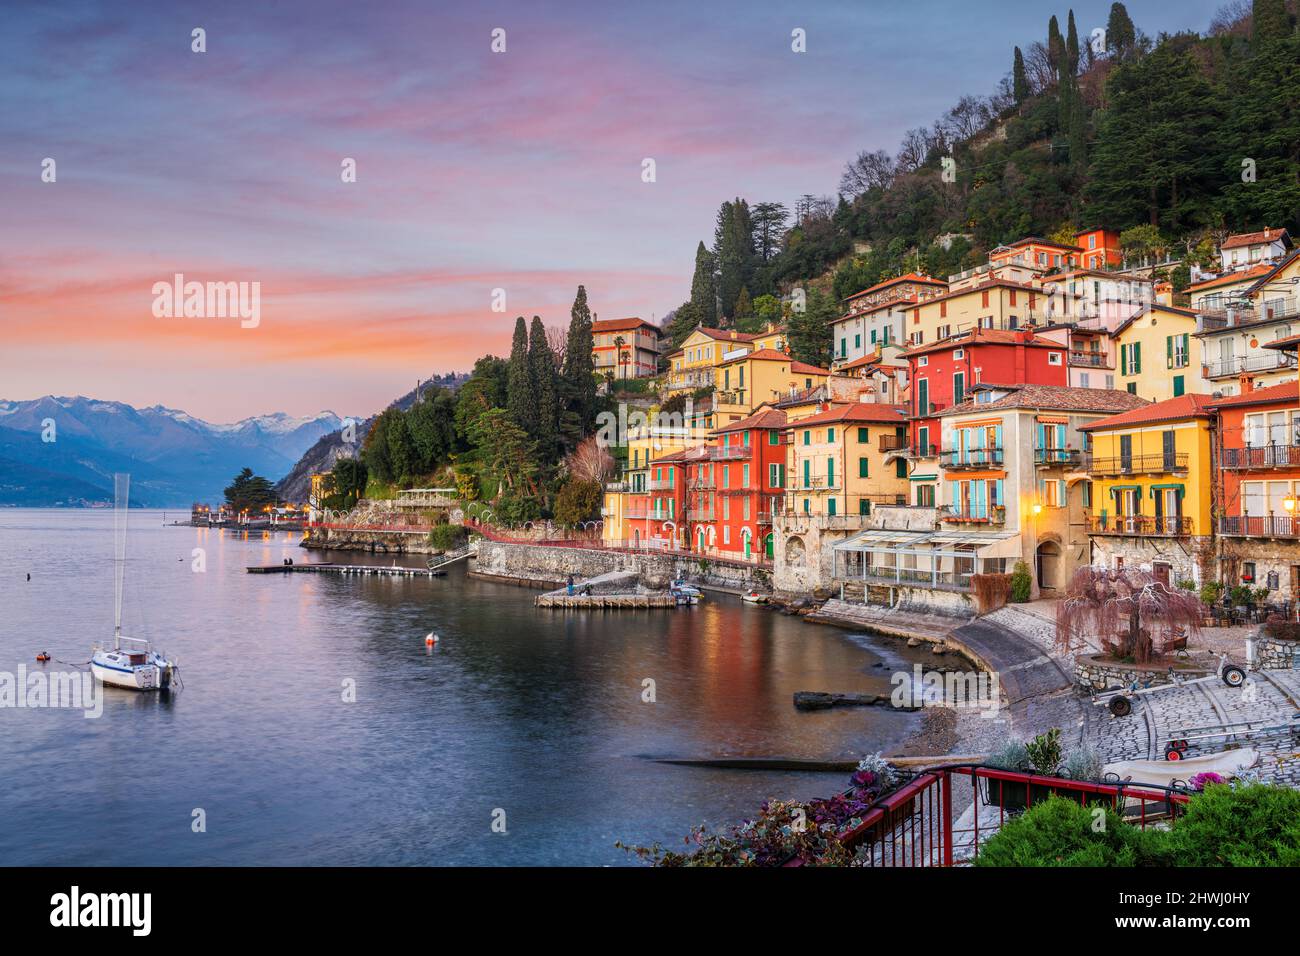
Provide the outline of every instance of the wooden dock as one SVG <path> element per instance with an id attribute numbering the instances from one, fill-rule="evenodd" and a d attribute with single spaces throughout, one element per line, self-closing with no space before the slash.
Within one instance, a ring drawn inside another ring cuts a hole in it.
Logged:
<path id="1" fill-rule="evenodd" d="M 246 572 L 253 574 L 299 573 L 331 573 L 347 575 L 416 578 L 420 577 L 429 578 L 446 576 L 446 572 L 438 569 L 335 564 L 331 563 L 309 563 L 307 564 L 282 564 L 255 566 L 246 566 Z"/>

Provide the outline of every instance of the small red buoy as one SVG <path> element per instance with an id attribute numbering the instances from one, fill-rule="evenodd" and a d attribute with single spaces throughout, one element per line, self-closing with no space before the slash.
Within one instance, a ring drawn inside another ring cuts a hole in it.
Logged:
<path id="1" fill-rule="evenodd" d="M 431 633 L 426 636 L 425 641 L 426 646 L 431 646 L 435 645 L 439 641 L 437 635 Z"/>
<path id="2" fill-rule="evenodd" d="M 49 653 L 41 652 L 36 657 L 37 662 L 47 662 L 51 660 Z"/>

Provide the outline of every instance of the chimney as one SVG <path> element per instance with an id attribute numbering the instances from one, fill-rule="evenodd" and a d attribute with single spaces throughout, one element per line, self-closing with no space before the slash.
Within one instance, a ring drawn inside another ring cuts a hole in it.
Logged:
<path id="1" fill-rule="evenodd" d="M 1240 394 L 1248 394 L 1253 392 L 1253 376 L 1249 375 L 1242 375 L 1239 380 L 1240 390 Z"/>

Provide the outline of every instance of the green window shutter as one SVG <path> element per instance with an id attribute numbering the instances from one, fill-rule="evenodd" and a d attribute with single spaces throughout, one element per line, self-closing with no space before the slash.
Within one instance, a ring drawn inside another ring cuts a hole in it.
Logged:
<path id="1" fill-rule="evenodd" d="M 805 430 L 803 433 L 803 443 L 805 446 L 810 445 L 810 437 L 811 433 L 810 430 Z"/>
<path id="2" fill-rule="evenodd" d="M 1133 344 L 1133 354 L 1132 365 L 1134 374 L 1141 374 L 1141 343 L 1137 342 Z"/>
<path id="3" fill-rule="evenodd" d="M 1173 336 L 1171 335 L 1166 337 L 1167 351 L 1167 368 L 1172 369 L 1173 367 Z"/>
<path id="4" fill-rule="evenodd" d="M 835 428 L 827 428 L 827 443 L 835 443 Z"/>
<path id="5" fill-rule="evenodd" d="M 858 432 L 858 439 L 859 443 L 869 443 L 869 430 L 865 427 L 859 427 Z"/>
<path id="6" fill-rule="evenodd" d="M 859 515 L 868 515 L 869 513 L 870 502 L 866 499 L 859 499 Z"/>
<path id="7" fill-rule="evenodd" d="M 806 488 L 810 486 L 810 469 L 811 459 L 805 459 L 803 463 L 803 486 Z"/>
<path id="8" fill-rule="evenodd" d="M 1185 377 L 1181 375 L 1173 377 L 1173 393 L 1174 397 L 1182 396 L 1185 392 Z"/>
<path id="9" fill-rule="evenodd" d="M 1120 355 L 1121 375 L 1128 375 L 1128 345 L 1120 345 Z"/>
<path id="10" fill-rule="evenodd" d="M 827 488 L 833 487 L 835 479 L 834 470 L 834 457 L 827 457 Z"/>
<path id="11" fill-rule="evenodd" d="M 896 477 L 901 478 L 907 478 L 907 463 L 906 459 L 900 458 L 895 459 L 896 473 Z"/>
<path id="12" fill-rule="evenodd" d="M 828 515 L 833 516 L 836 514 L 836 499 L 832 497 L 828 499 Z"/>
<path id="13" fill-rule="evenodd" d="M 864 457 L 859 457 L 859 478 L 865 478 L 869 477 L 868 470 L 868 458 Z"/>

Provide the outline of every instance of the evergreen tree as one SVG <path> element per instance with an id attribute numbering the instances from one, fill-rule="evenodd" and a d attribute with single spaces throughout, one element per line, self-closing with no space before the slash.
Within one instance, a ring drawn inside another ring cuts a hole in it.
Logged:
<path id="1" fill-rule="evenodd" d="M 792 312 L 788 323 L 790 352 L 793 359 L 824 367 L 831 357 L 832 337 L 831 321 L 839 315 L 836 301 L 830 296 L 813 287 L 807 293 L 804 312 Z"/>
<path id="2" fill-rule="evenodd" d="M 594 427 L 597 399 L 593 355 L 592 319 L 584 286 L 579 285 L 571 311 L 571 317 L 566 344 L 563 373 L 563 393 L 568 412 L 577 420 L 580 433 Z"/>
<path id="3" fill-rule="evenodd" d="M 1111 7 L 1106 28 L 1106 43 L 1108 52 L 1115 58 L 1122 61 L 1132 56 L 1136 48 L 1136 29 L 1123 3 L 1115 2 Z"/>
<path id="4" fill-rule="evenodd" d="M 749 208 L 745 200 L 738 198 L 731 202 L 724 202 L 719 212 L 716 225 L 714 254 L 717 264 L 720 317 L 733 317 L 736 301 L 742 288 L 748 285 L 752 276 L 755 264 L 753 232 Z"/>
<path id="5" fill-rule="evenodd" d="M 1013 75 L 1013 95 L 1016 105 L 1022 104 L 1030 95 L 1030 89 L 1026 71 L 1024 59 L 1021 49 L 1017 46 L 1014 50 Z"/>
<path id="6" fill-rule="evenodd" d="M 531 436 L 535 440 L 541 461 L 548 465 L 557 458 L 559 450 L 559 430 L 558 371 L 554 354 L 546 338 L 546 330 L 539 315 L 532 318 L 528 346 L 528 366 L 535 411 Z"/>
<path id="7" fill-rule="evenodd" d="M 1069 74 L 1072 78 L 1077 74 L 1080 55 L 1080 44 L 1073 9 L 1068 12 L 1068 22 L 1066 46 L 1066 66 Z"/>
<path id="8" fill-rule="evenodd" d="M 1060 74 L 1062 64 L 1065 58 L 1065 42 L 1060 30 L 1056 15 L 1052 15 L 1049 21 L 1047 50 L 1051 67 L 1055 73 Z"/>
<path id="9" fill-rule="evenodd" d="M 695 270 L 692 280 L 690 302 L 694 319 L 707 327 L 714 327 L 717 323 L 717 309 L 715 279 L 716 261 L 702 241 L 698 244 L 695 261 Z"/>
<path id="10" fill-rule="evenodd" d="M 1252 45 L 1257 52 L 1268 42 L 1289 36 L 1292 31 L 1289 16 L 1287 12 L 1285 0 L 1254 0 L 1252 7 Z"/>
<path id="11" fill-rule="evenodd" d="M 744 321 L 753 318 L 753 304 L 747 287 L 742 287 L 736 303 L 735 312 L 735 319 L 738 329 Z"/>
<path id="12" fill-rule="evenodd" d="M 761 263 L 769 262 L 779 251 L 781 239 L 790 215 L 784 204 L 777 202 L 764 202 L 755 204 L 752 211 L 753 231 L 756 256 Z"/>
<path id="13" fill-rule="evenodd" d="M 519 316 L 516 321 L 507 378 L 507 400 L 506 407 L 512 420 L 529 435 L 535 430 L 535 408 L 528 354 L 529 347 L 527 326 L 523 317 Z"/>

